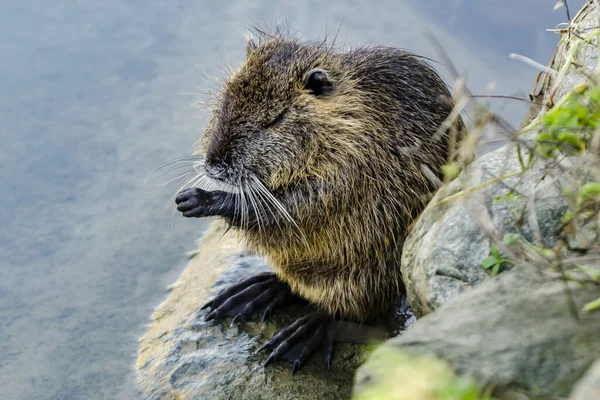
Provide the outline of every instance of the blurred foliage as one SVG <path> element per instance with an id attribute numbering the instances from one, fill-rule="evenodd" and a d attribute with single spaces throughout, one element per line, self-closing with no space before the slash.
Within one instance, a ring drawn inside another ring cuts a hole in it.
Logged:
<path id="1" fill-rule="evenodd" d="M 411 357 L 400 350 L 391 350 L 384 356 L 379 358 L 377 364 L 377 382 L 369 382 L 368 386 L 364 391 L 353 397 L 354 400 L 493 400 L 489 395 L 483 393 L 471 379 L 456 376 L 450 366 L 443 361 L 432 356 Z"/>
<path id="2" fill-rule="evenodd" d="M 506 267 L 509 264 L 514 264 L 512 260 L 505 259 L 501 256 L 499 251 L 496 247 L 492 245 L 490 250 L 491 254 L 482 261 L 482 268 L 491 270 L 490 275 L 492 277 L 497 275 L 502 267 Z"/>
<path id="3" fill-rule="evenodd" d="M 504 264 L 525 262 L 542 267 L 549 267 L 568 280 L 584 283 L 600 284 L 600 271 L 597 267 L 600 261 L 600 78 L 591 77 L 589 81 L 576 87 L 537 119 L 515 138 L 523 175 L 539 158 L 545 162 L 547 177 L 561 179 L 562 193 L 567 209 L 556 232 L 558 243 L 552 248 L 545 248 L 531 243 L 518 233 L 505 234 L 504 241 L 514 250 L 510 256 L 501 256 L 496 246 L 492 245 L 491 254 L 482 261 L 482 267 L 491 271 L 491 276 L 495 276 Z M 528 199 L 523 198 L 519 206 L 510 210 L 516 220 L 522 219 Z M 600 310 L 600 298 L 585 305 L 582 311 L 587 312 Z M 495 201 L 515 202 L 515 191 L 511 190 L 505 197 L 495 197 Z M 522 140 L 530 132 L 536 132 L 531 141 Z M 525 148 L 529 157 L 523 157 Z"/>

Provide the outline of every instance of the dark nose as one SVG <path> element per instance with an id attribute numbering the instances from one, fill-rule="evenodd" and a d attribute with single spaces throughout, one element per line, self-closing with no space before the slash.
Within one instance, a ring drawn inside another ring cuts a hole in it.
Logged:
<path id="1" fill-rule="evenodd" d="M 227 153 L 228 153 L 227 149 L 228 145 L 227 141 L 222 138 L 213 137 L 213 138 L 210 142 L 205 155 L 206 163 L 215 165 L 220 164 L 227 164 L 228 160 Z"/>
<path id="2" fill-rule="evenodd" d="M 211 163 L 207 162 L 205 166 L 206 171 L 209 176 L 215 178 L 220 178 L 223 173 L 225 169 L 224 168 L 222 164 L 218 163 Z"/>
<path id="3" fill-rule="evenodd" d="M 205 169 L 207 174 L 211 177 L 217 179 L 224 179 L 227 174 L 228 165 L 225 160 L 220 156 L 214 155 L 207 155 L 205 161 Z"/>
<path id="4" fill-rule="evenodd" d="M 205 160 L 207 167 L 215 167 L 224 164 L 224 152 L 221 146 L 210 145 L 205 155 Z"/>

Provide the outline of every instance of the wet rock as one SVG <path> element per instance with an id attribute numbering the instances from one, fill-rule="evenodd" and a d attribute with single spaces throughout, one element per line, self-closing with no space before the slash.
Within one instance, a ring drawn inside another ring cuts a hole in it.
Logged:
<path id="1" fill-rule="evenodd" d="M 551 161 L 543 161 L 537 157 L 534 165 L 521 175 L 521 161 L 525 164 L 529 157 L 524 145 L 520 159 L 515 143 L 509 143 L 503 147 L 485 155 L 465 169 L 459 177 L 439 191 L 416 223 L 405 242 L 401 267 L 410 303 L 417 316 L 423 316 L 437 309 L 447 302 L 488 278 L 489 272 L 482 268 L 482 261 L 490 255 L 491 245 L 488 234 L 483 234 L 481 217 L 484 213 L 489 213 L 488 227 L 493 228 L 499 238 L 517 232 L 534 245 L 550 248 L 558 241 L 554 233 L 567 209 L 561 191 L 569 188 L 571 179 L 562 173 L 560 168 L 549 167 Z M 572 21 L 579 33 L 590 40 L 590 45 L 569 46 L 569 40 L 562 40 L 550 64 L 551 68 L 560 72 L 560 81 L 548 76 L 537 101 L 552 102 L 556 104 L 576 86 L 595 74 L 598 56 L 597 41 L 594 35 L 598 11 L 593 3 L 587 3 Z M 534 105 L 524 125 L 528 124 L 542 108 Z M 521 139 L 526 140 L 534 138 L 537 132 L 532 130 L 523 133 Z M 572 56 L 581 67 L 574 68 L 564 63 Z M 563 159 L 562 163 L 568 163 L 570 159 Z"/>
<path id="2" fill-rule="evenodd" d="M 291 377 L 291 364 L 285 361 L 263 368 L 262 364 L 268 356 L 267 352 L 255 354 L 256 350 L 276 332 L 305 314 L 306 310 L 300 306 L 277 311 L 263 326 L 258 321 L 232 325 L 230 320 L 203 322 L 206 311 L 200 311 L 200 307 L 215 293 L 242 278 L 269 269 L 261 258 L 244 254 L 234 234 L 226 232 L 220 223 L 215 223 L 202 239 L 197 254 L 170 292 L 168 298 L 155 312 L 148 331 L 141 340 L 137 364 L 137 376 L 140 390 L 146 399 L 343 399 L 350 397 L 353 374 L 361 358 L 359 349 L 352 345 L 337 346 L 331 371 L 327 371 L 320 357 L 315 356 L 295 375 Z"/>
<path id="3" fill-rule="evenodd" d="M 589 369 L 581 380 L 578 381 L 570 398 L 570 400 L 581 400 L 600 399 L 600 358 Z"/>
<path id="4" fill-rule="evenodd" d="M 457 197 L 453 200 L 437 205 L 445 199 L 462 191 L 468 192 L 470 188 L 477 187 L 496 178 L 520 172 L 520 167 L 517 150 L 514 145 L 509 144 L 484 156 L 475 162 L 461 176 L 438 192 L 418 221 L 405 242 L 402 261 L 402 272 L 410 303 L 418 316 L 426 315 L 489 277 L 489 272 L 482 267 L 482 261 L 490 255 L 491 245 L 489 238 L 481 229 L 476 219 L 484 207 L 490 215 L 494 227 L 503 235 L 519 232 L 527 241 L 549 247 L 554 246 L 557 240 L 555 232 L 567 207 L 560 194 L 562 179 L 545 178 L 547 171 L 545 162 L 538 162 L 523 175 L 510 177 Z M 516 216 L 524 215 L 517 225 Z M 509 195 L 510 191 L 521 195 Z"/>
<path id="5" fill-rule="evenodd" d="M 508 390 L 521 391 L 531 396 L 566 396 L 575 382 L 582 376 L 600 353 L 600 313 L 581 314 L 577 321 L 567 304 L 564 281 L 546 279 L 537 271 L 518 266 L 508 273 L 486 281 L 448 303 L 436 311 L 422 318 L 402 335 L 389 340 L 375 351 L 357 373 L 355 392 L 360 393 L 377 384 L 381 377 L 378 368 L 394 350 L 400 350 L 412 356 L 433 355 L 450 364 L 460 375 L 472 377 L 483 387 L 494 385 L 499 393 Z M 572 298 L 578 309 L 600 295 L 600 287 L 592 284 L 585 285 L 571 283 L 570 287 Z"/>

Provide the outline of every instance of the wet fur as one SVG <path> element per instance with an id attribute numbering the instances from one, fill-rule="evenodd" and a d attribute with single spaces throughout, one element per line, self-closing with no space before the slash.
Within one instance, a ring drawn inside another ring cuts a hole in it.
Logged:
<path id="1" fill-rule="evenodd" d="M 364 321 L 383 313 L 403 290 L 400 266 L 402 247 L 408 227 L 425 205 L 435 188 L 423 172 L 423 164 L 440 177 L 440 167 L 451 158 L 451 131 L 435 138 L 435 132 L 453 108 L 448 90 L 438 75 L 421 57 L 390 47 L 366 47 L 340 52 L 325 42 L 304 42 L 277 34 L 272 36 L 264 34 L 247 45 L 247 61 L 229 77 L 217 99 L 205 136 L 199 142 L 197 152 L 205 154 L 215 179 L 239 186 L 241 193 L 257 179 L 275 197 L 296 223 L 291 223 L 258 193 L 244 206 L 253 207 L 261 219 L 244 222 L 234 218 L 225 218 L 242 236 L 250 250 L 266 256 L 280 278 L 289 283 L 294 292 L 320 306 L 331 315 Z M 314 68 L 323 68 L 334 82 L 332 94 L 317 97 L 304 88 L 305 73 Z M 455 133 L 462 130 L 462 121 L 458 119 L 451 130 Z"/>

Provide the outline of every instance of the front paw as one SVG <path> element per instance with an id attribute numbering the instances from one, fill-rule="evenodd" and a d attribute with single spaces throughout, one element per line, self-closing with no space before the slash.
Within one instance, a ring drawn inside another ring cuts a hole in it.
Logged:
<path id="1" fill-rule="evenodd" d="M 189 188 L 181 191 L 176 198 L 177 210 L 182 212 L 183 216 L 190 218 L 191 217 L 199 218 L 204 217 L 213 216 L 217 213 L 221 199 L 219 197 L 219 192 L 210 192 L 195 188 Z"/>
<path id="2" fill-rule="evenodd" d="M 253 313 L 259 308 L 263 308 L 262 321 L 276 309 L 286 302 L 290 302 L 295 299 L 288 284 L 277 279 L 275 273 L 262 273 L 241 280 L 234 285 L 220 292 L 217 296 L 202 307 L 202 309 L 211 308 L 211 312 L 206 316 L 205 321 L 222 318 L 226 316 L 230 316 L 234 317 L 232 322 L 248 320 Z"/>

